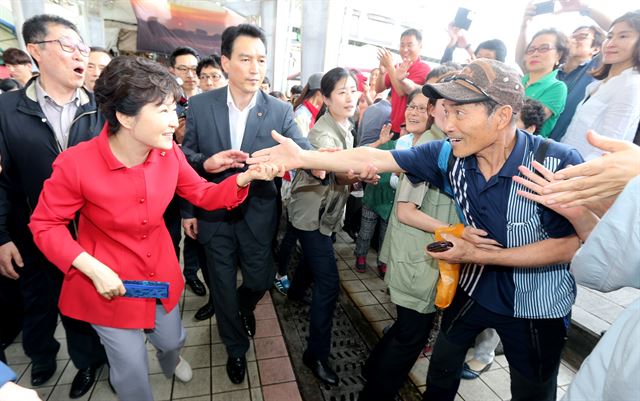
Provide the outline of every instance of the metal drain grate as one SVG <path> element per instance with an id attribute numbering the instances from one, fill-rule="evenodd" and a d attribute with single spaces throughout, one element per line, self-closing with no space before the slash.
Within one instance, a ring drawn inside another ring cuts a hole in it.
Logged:
<path id="1" fill-rule="evenodd" d="M 368 323 L 353 304 L 346 294 L 341 291 L 334 317 L 332 333 L 332 347 L 329 362 L 340 378 L 340 383 L 336 386 L 331 386 L 324 384 L 316 379 L 308 368 L 302 363 L 302 355 L 307 343 L 309 323 L 309 306 L 302 303 L 288 301 L 282 296 L 276 293 L 272 295 L 292 361 L 302 396 L 305 401 L 357 401 L 358 395 L 364 384 L 364 380 L 361 374 L 361 368 L 368 356 L 371 348 L 378 341 L 376 336 Z M 419 394 L 413 385 L 405 385 L 397 400 L 414 400 L 419 399 Z"/>

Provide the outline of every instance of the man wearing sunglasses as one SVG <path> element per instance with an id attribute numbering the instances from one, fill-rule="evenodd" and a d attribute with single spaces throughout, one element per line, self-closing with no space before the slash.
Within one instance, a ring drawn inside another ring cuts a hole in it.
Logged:
<path id="1" fill-rule="evenodd" d="M 82 87 L 90 49 L 82 40 L 75 25 L 60 17 L 49 15 L 37 15 L 24 22 L 22 32 L 27 49 L 40 71 L 40 76 L 31 79 L 21 91 L 3 94 L 0 98 L 0 150 L 3 172 L 0 176 L 0 274 L 11 279 L 19 279 L 24 302 L 23 349 L 31 361 L 31 385 L 40 386 L 50 381 L 56 370 L 56 358 L 60 345 L 54 338 L 58 317 L 57 305 L 63 278 L 62 272 L 47 260 L 35 246 L 27 225 L 38 200 L 44 182 L 51 174 L 53 161 L 63 150 L 98 135 L 104 121 L 97 111 L 94 96 Z M 92 387 L 98 370 L 106 360 L 103 348 L 92 326 L 62 315 L 70 358 L 78 371 L 71 385 L 70 398 L 79 398 Z"/>

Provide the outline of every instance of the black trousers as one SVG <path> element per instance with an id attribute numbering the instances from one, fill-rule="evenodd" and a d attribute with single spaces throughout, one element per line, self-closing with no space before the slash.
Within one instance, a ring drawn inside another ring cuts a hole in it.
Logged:
<path id="1" fill-rule="evenodd" d="M 197 278 L 197 273 L 198 269 L 202 269 L 204 279 L 208 287 L 208 274 L 206 274 L 206 255 L 203 246 L 197 241 L 188 236 L 185 235 L 183 246 L 183 259 L 184 267 L 183 274 L 186 280 Z"/>
<path id="2" fill-rule="evenodd" d="M 552 401 L 556 399 L 557 376 L 563 347 L 566 341 L 569 318 L 534 319 L 518 318 L 494 313 L 478 304 L 458 287 L 453 303 L 443 314 L 442 328 L 434 346 L 427 376 L 426 390 L 422 400 L 453 400 L 458 389 L 463 365 L 467 350 L 474 344 L 475 337 L 486 328 L 494 328 L 500 336 L 510 368 L 512 401 Z"/>
<path id="3" fill-rule="evenodd" d="M 372 351 L 363 369 L 363 374 L 367 381 L 359 397 L 359 401 L 393 400 L 402 386 L 427 341 L 436 313 L 425 314 L 397 305 L 397 320 L 379 341 Z"/>
<path id="4" fill-rule="evenodd" d="M 298 266 L 290 289 L 295 292 L 302 288 L 306 289 L 312 280 L 314 284 L 311 303 L 308 345 L 307 349 L 314 358 L 326 362 L 329 357 L 331 345 L 331 333 L 334 313 L 339 292 L 339 276 L 331 237 L 322 234 L 319 230 L 311 231 L 298 230 L 294 228 L 302 247 L 302 257 Z"/>
<path id="5" fill-rule="evenodd" d="M 256 240 L 244 219 L 233 222 L 225 223 L 203 244 L 205 250 L 210 290 L 216 312 L 216 316 L 220 336 L 226 347 L 228 356 L 234 358 L 244 356 L 249 348 L 249 340 L 239 316 L 239 312 L 252 313 L 257 303 L 271 286 L 274 278 L 274 269 L 271 250 L 271 243 L 261 244 Z M 243 278 L 243 284 L 236 290 L 237 271 L 239 265 Z M 211 222 L 199 221 L 200 228 Z"/>
<path id="6" fill-rule="evenodd" d="M 20 269 L 20 281 L 24 304 L 23 337 L 23 347 L 26 354 L 35 366 L 54 362 L 60 345 L 54 338 L 58 317 L 58 302 L 64 274 L 44 258 L 36 258 L 30 257 L 25 262 L 24 267 Z M 104 363 L 106 359 L 106 354 L 97 334 L 89 323 L 61 315 L 62 323 L 65 329 L 69 355 L 77 369 L 81 369 Z"/>

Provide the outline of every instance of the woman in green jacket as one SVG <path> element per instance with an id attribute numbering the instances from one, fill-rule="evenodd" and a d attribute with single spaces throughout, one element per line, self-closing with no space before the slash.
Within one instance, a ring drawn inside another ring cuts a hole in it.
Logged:
<path id="1" fill-rule="evenodd" d="M 339 276 L 331 237 L 332 233 L 341 229 L 344 210 L 349 193 L 350 181 L 345 174 L 328 174 L 323 180 L 317 179 L 318 172 L 314 175 L 305 170 L 298 170 L 292 183 L 291 198 L 287 209 L 290 222 L 302 247 L 302 257 L 290 288 L 289 294 L 296 293 L 301 287 L 306 289 L 309 281 L 314 282 L 311 306 L 309 336 L 307 348 L 303 356 L 303 361 L 319 379 L 326 383 L 334 385 L 338 383 L 338 376 L 328 364 L 331 342 L 331 332 L 333 316 L 339 291 Z M 323 76 L 320 84 L 324 105 L 314 126 L 309 133 L 308 139 L 315 148 L 331 148 L 350 149 L 354 146 L 349 118 L 353 116 L 360 96 L 355 78 L 345 68 L 334 68 Z"/>

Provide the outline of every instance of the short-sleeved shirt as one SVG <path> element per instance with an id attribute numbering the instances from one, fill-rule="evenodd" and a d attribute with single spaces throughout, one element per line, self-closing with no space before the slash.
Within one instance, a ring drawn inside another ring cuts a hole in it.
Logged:
<path id="1" fill-rule="evenodd" d="M 559 141 L 564 135 L 569 125 L 578 105 L 584 98 L 586 94 L 586 88 L 595 78 L 589 72 L 598 67 L 601 60 L 599 56 L 595 57 L 577 67 L 569 73 L 565 73 L 562 68 L 558 69 L 557 75 L 557 79 L 565 83 L 567 87 L 567 97 L 564 110 L 560 115 L 554 127 L 549 136 L 549 138 Z"/>
<path id="2" fill-rule="evenodd" d="M 530 98 L 537 100 L 542 103 L 545 107 L 551 111 L 552 115 L 545 121 L 540 130 L 539 135 L 545 138 L 549 136 L 557 121 L 560 115 L 564 110 L 567 97 L 567 85 L 556 78 L 557 70 L 554 70 L 529 86 L 528 83 L 531 75 L 527 74 L 522 78 L 522 83 L 525 87 L 525 95 Z"/>
<path id="3" fill-rule="evenodd" d="M 407 103 L 408 96 L 399 96 L 392 87 L 391 112 L 391 128 L 393 132 L 399 133 L 401 130 L 401 126 L 404 122 L 405 118 L 404 116 Z M 427 76 L 431 70 L 428 64 L 424 63 L 419 57 L 409 68 L 407 72 L 407 78 L 419 85 L 423 85 L 426 81 Z M 391 87 L 391 81 L 387 72 L 384 79 L 386 89 Z"/>
<path id="4" fill-rule="evenodd" d="M 400 167 L 407 172 L 407 177 L 413 182 L 425 181 L 443 190 L 446 179 L 451 183 L 455 199 L 462 210 L 468 225 L 487 231 L 490 237 L 506 248 L 518 247 L 552 238 L 560 238 L 572 235 L 576 232 L 567 220 L 554 212 L 518 195 L 516 190 L 527 190 L 522 185 L 512 182 L 512 176 L 519 174 L 518 169 L 520 165 L 530 166 L 543 139 L 518 130 L 516 134 L 516 145 L 499 172 L 487 181 L 479 170 L 475 156 L 457 159 L 447 177 L 438 166 L 438 158 L 444 141 L 435 141 L 406 150 L 395 150 L 391 152 Z M 471 264 L 463 266 L 459 286 L 477 302 L 484 307 L 496 313 L 521 318 L 557 318 L 567 316 L 575 299 L 575 282 L 566 264 L 557 264 L 532 268 Z M 576 150 L 558 143 L 550 142 L 543 165 L 555 172 L 569 164 L 580 164 L 582 159 Z"/>

